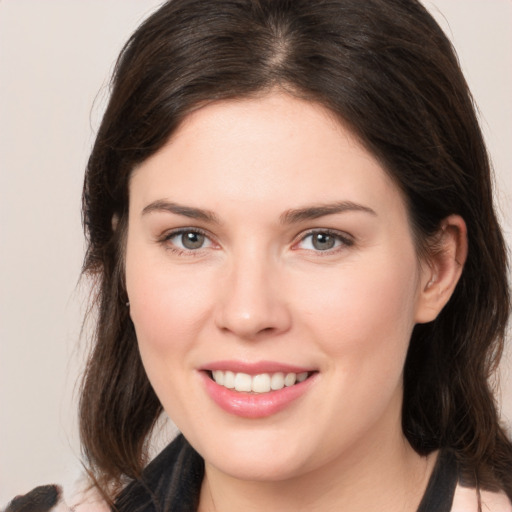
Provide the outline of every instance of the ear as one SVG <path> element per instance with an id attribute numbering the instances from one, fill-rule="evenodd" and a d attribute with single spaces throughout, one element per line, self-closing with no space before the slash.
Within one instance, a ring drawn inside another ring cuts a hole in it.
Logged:
<path id="1" fill-rule="evenodd" d="M 416 323 L 426 323 L 435 319 L 449 300 L 460 278 L 467 255 L 468 245 L 466 224 L 460 215 L 451 215 L 442 221 L 430 254 L 422 266 L 419 294 L 416 307 Z"/>

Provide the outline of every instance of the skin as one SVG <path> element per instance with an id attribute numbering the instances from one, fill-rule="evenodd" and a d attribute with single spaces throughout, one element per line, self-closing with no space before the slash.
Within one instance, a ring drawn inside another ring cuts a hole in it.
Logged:
<path id="1" fill-rule="evenodd" d="M 126 279 L 131 313 L 144 366 L 164 409 L 206 462 L 199 510 L 276 510 L 416 511 L 436 458 L 422 458 L 413 451 L 401 431 L 402 371 L 413 325 L 432 320 L 448 300 L 460 274 L 465 253 L 465 222 L 455 215 L 445 220 L 438 238 L 442 249 L 427 262 L 419 260 L 401 193 L 377 160 L 321 106 L 275 91 L 263 97 L 213 103 L 190 114 L 165 147 L 135 169 L 130 184 L 130 207 L 126 254 Z M 201 367 L 218 360 L 273 361 L 314 369 L 317 373 L 306 393 L 279 412 L 263 419 L 242 418 L 222 410 L 206 392 Z M 351 208 L 313 218 L 292 218 L 291 212 L 307 207 L 348 202 Z M 182 236 L 175 231 L 186 228 L 204 232 L 204 244 L 196 249 L 184 249 Z M 312 245 L 311 230 L 330 231 L 335 246 L 326 251 Z M 190 218 L 190 211 L 172 212 L 162 208 L 164 202 L 205 210 L 216 218 Z"/>

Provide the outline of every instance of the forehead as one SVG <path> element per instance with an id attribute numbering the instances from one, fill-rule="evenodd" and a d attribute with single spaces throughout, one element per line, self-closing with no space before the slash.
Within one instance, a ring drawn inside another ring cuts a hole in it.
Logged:
<path id="1" fill-rule="evenodd" d="M 183 201 L 184 195 L 188 201 L 210 209 L 224 208 L 227 204 L 264 210 L 293 208 L 301 204 L 340 201 L 369 202 L 381 209 L 386 209 L 397 201 L 403 206 L 401 194 L 377 159 L 360 144 L 354 134 L 322 106 L 282 93 L 274 93 L 260 98 L 221 101 L 203 107 L 189 114 L 164 147 L 134 170 L 130 186 L 131 198 L 139 208 L 152 201 L 163 199 Z"/>

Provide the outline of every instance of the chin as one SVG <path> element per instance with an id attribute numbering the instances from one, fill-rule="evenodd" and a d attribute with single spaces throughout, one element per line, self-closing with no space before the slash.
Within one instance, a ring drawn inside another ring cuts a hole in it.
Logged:
<path id="1" fill-rule="evenodd" d="M 304 443 L 297 443 L 287 435 L 288 439 L 279 436 L 272 439 L 261 434 L 244 439 L 240 435 L 227 438 L 224 442 L 213 436 L 216 442 L 214 446 L 199 447 L 199 452 L 205 460 L 206 464 L 225 474 L 237 479 L 249 481 L 280 481 L 292 478 L 305 471 L 307 460 L 305 456 L 305 448 Z"/>
<path id="2" fill-rule="evenodd" d="M 300 462 L 284 461 L 281 456 L 277 461 L 275 457 L 263 460 L 261 456 L 252 458 L 241 457 L 231 458 L 223 458 L 218 464 L 205 462 L 217 470 L 233 478 L 246 481 L 273 482 L 284 481 L 296 477 L 304 471 L 304 466 Z"/>

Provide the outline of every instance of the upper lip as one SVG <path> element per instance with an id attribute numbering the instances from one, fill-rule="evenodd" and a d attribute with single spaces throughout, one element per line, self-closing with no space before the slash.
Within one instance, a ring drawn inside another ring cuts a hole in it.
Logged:
<path id="1" fill-rule="evenodd" d="M 198 370 L 207 371 L 221 370 L 224 371 L 231 371 L 234 373 L 245 373 L 251 375 L 256 375 L 264 373 L 276 373 L 280 372 L 285 373 L 299 373 L 315 371 L 313 368 L 272 361 L 266 361 L 250 362 L 235 360 L 223 360 L 221 361 L 215 361 L 201 366 Z"/>

